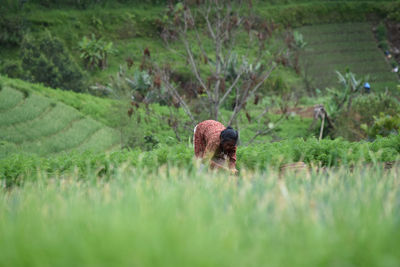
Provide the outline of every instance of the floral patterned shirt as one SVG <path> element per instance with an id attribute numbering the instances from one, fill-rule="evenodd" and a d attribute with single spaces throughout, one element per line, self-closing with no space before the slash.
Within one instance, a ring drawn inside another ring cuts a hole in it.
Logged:
<path id="1" fill-rule="evenodd" d="M 213 120 L 207 120 L 200 123 L 195 127 L 194 140 L 194 144 L 195 156 L 199 158 L 203 158 L 208 156 L 214 161 L 219 162 L 229 160 L 229 168 L 235 168 L 236 164 L 236 146 L 234 150 L 228 153 L 223 153 L 220 144 L 220 135 L 222 131 L 227 128 L 221 123 Z"/>

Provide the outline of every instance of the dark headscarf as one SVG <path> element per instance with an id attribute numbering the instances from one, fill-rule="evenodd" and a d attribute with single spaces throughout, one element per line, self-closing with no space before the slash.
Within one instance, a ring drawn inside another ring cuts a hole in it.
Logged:
<path id="1" fill-rule="evenodd" d="M 233 129 L 232 127 L 228 126 L 226 129 L 221 132 L 220 136 L 221 144 L 228 141 L 234 141 L 235 143 L 236 144 L 238 140 L 238 132 Z"/>

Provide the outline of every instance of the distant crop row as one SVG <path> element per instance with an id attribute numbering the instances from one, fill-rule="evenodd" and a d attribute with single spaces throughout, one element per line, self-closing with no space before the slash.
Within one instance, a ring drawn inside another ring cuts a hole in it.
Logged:
<path id="1" fill-rule="evenodd" d="M 312 45 L 321 43 L 325 43 L 330 42 L 330 43 L 355 42 L 362 42 L 373 41 L 373 38 L 372 33 L 367 34 L 365 33 L 358 32 L 356 33 L 340 33 L 342 34 L 337 33 L 333 34 L 317 35 L 305 35 L 304 37 L 308 44 Z"/>
<path id="2" fill-rule="evenodd" d="M 49 102 L 45 98 L 38 95 L 33 95 L 25 100 L 24 104 L 8 110 L 4 111 L 0 114 L 0 126 L 3 127 L 10 126 L 14 124 L 22 123 L 34 119 L 39 116 L 51 107 Z"/>
<path id="3" fill-rule="evenodd" d="M 337 79 L 336 70 L 342 72 L 349 70 L 358 75 L 358 79 L 369 74 L 369 82 L 373 82 L 372 87 L 378 91 L 387 88 L 395 90 L 398 77 L 392 73 L 389 64 L 386 62 L 382 52 L 378 47 L 372 33 L 371 26 L 369 23 L 345 23 L 343 24 L 333 24 L 306 26 L 299 29 L 304 35 L 304 39 L 307 44 L 305 51 L 302 56 L 302 62 L 304 70 L 308 72 L 314 78 L 315 86 L 322 88 L 327 87 L 337 86 Z"/>
<path id="4" fill-rule="evenodd" d="M 9 185 L 37 178 L 36 170 L 43 170 L 49 174 L 78 169 L 79 173 L 84 178 L 88 171 L 98 170 L 103 175 L 111 175 L 117 166 L 125 165 L 151 171 L 165 164 L 193 169 L 193 147 L 181 144 L 172 146 L 163 145 L 153 151 L 145 152 L 138 150 L 127 150 L 110 153 L 95 153 L 88 151 L 83 153 L 71 151 L 53 157 L 41 157 L 37 155 L 16 154 L 0 159 L 0 179 L 5 179 Z M 255 170 L 281 166 L 281 164 L 300 161 L 304 161 L 308 164 L 320 166 L 337 166 L 341 165 L 350 166 L 358 163 L 363 164 L 374 162 L 391 162 L 400 159 L 400 135 L 393 135 L 386 138 L 379 138 L 373 142 L 361 142 L 351 143 L 340 139 L 319 141 L 315 139 L 304 140 L 297 139 L 246 147 L 239 147 L 237 154 L 237 165 L 239 169 Z"/>
<path id="5" fill-rule="evenodd" d="M 391 73 L 391 70 L 388 65 L 387 65 L 383 62 L 376 63 L 372 64 L 367 64 L 364 62 L 354 62 L 356 63 L 348 62 L 344 62 L 340 64 L 321 64 L 322 62 L 320 64 L 316 65 L 312 65 L 309 69 L 310 72 L 320 74 L 325 73 L 329 73 L 329 71 L 340 70 L 338 71 L 343 71 L 347 68 L 348 68 L 353 72 L 357 73 L 358 74 L 365 74 L 365 75 L 369 74 L 373 75 L 375 73 L 382 73 L 386 71 L 387 73 Z"/>
<path id="6" fill-rule="evenodd" d="M 376 53 L 379 51 L 376 45 L 376 43 L 368 41 L 362 41 L 364 42 L 354 43 L 350 42 L 330 43 L 331 42 L 317 44 L 312 46 L 307 46 L 306 48 L 306 52 L 312 54 L 338 53 L 354 53 L 365 52 Z"/>
<path id="7" fill-rule="evenodd" d="M 308 36 L 313 35 L 318 35 L 342 33 L 349 33 L 370 31 L 371 27 L 369 24 L 365 23 L 333 23 L 331 24 L 323 24 L 316 26 L 305 26 L 300 28 L 300 31 L 304 34 Z"/>
<path id="8" fill-rule="evenodd" d="M 23 101 L 24 97 L 22 93 L 18 91 L 9 89 L 8 87 L 5 87 L 1 89 L 0 94 L 0 112 L 2 112 L 14 107 L 17 105 L 22 101 Z"/>
<path id="9" fill-rule="evenodd" d="M 361 51 L 354 52 L 341 52 L 337 53 L 333 52 L 327 52 L 318 54 L 314 54 L 311 52 L 304 55 L 309 62 L 323 64 L 340 64 L 344 62 L 350 62 L 355 63 L 360 62 L 364 62 L 372 64 L 378 63 L 388 65 L 384 61 L 384 56 L 379 53 L 376 53 L 376 51 Z"/>
<path id="10" fill-rule="evenodd" d="M 7 147 L 0 147 L 1 152 L 6 155 L 11 152 L 22 151 L 29 153 L 35 153 L 39 155 L 47 155 L 50 153 L 57 153 L 74 149 L 81 151 L 88 149 L 94 151 L 103 151 L 111 148 L 119 142 L 119 136 L 116 130 L 106 127 L 99 122 L 84 116 L 75 109 L 60 102 L 54 102 L 48 98 L 29 91 L 20 91 L 6 87 L 1 91 L 0 114 L 0 139 L 7 144 Z M 23 92 L 27 95 L 23 96 Z"/>
<path id="11" fill-rule="evenodd" d="M 72 121 L 77 119 L 80 117 L 78 112 L 74 111 L 73 109 L 61 104 L 58 104 L 39 120 L 33 120 L 23 123 L 6 127 L 1 127 L 0 137 L 6 141 L 13 142 L 18 144 L 23 142 L 36 140 L 37 138 L 44 137 L 54 134 L 60 131 L 68 125 Z"/>
<path id="12" fill-rule="evenodd" d="M 51 99 L 54 101 L 59 101 L 80 111 L 83 115 L 87 115 L 94 119 L 114 128 L 115 124 L 115 120 L 108 115 L 114 100 L 97 97 L 87 94 L 79 94 L 75 93 L 75 92 L 49 88 L 41 85 L 29 83 L 19 80 L 15 79 L 11 79 L 1 76 L 0 77 L 0 81 L 2 81 L 5 88 L 9 87 L 12 88 L 17 89 L 18 92 L 23 92 L 27 94 L 33 93 L 42 95 Z"/>

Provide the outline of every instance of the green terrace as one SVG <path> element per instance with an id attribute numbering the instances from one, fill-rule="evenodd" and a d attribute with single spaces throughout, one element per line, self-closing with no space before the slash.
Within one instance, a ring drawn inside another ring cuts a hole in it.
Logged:
<path id="1" fill-rule="evenodd" d="M 383 91 L 387 88 L 395 92 L 399 79 L 396 74 L 391 72 L 391 66 L 386 60 L 382 50 L 378 49 L 378 45 L 373 33 L 371 23 L 364 22 L 362 23 L 354 23 L 332 24 L 305 26 L 298 29 L 302 34 L 307 45 L 302 56 L 303 71 L 308 73 L 311 77 L 316 87 L 322 89 L 326 87 L 333 87 L 337 86 L 337 76 L 335 71 L 344 72 L 348 69 L 360 77 L 368 75 L 372 90 L 376 92 Z"/>

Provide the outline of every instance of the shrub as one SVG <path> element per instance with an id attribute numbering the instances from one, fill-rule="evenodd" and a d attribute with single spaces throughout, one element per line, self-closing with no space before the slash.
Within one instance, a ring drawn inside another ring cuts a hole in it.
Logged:
<path id="1" fill-rule="evenodd" d="M 67 90 L 79 91 L 83 91 L 84 87 L 83 80 L 83 73 L 72 59 L 64 44 L 57 38 L 52 36 L 49 32 L 36 38 L 28 36 L 22 41 L 21 52 L 22 66 L 32 82 L 40 82 L 53 88 L 59 88 Z"/>
<path id="2" fill-rule="evenodd" d="M 382 113 L 393 116 L 400 112 L 400 102 L 394 97 L 389 94 L 383 93 L 378 94 L 373 94 L 363 95 L 358 97 L 354 99 L 352 107 L 352 111 L 360 116 L 360 122 L 366 124 L 370 127 L 374 122 L 374 116 L 377 116 Z"/>
<path id="3" fill-rule="evenodd" d="M 79 43 L 79 48 L 81 53 L 80 56 L 84 61 L 85 67 L 89 69 L 93 69 L 96 67 L 103 69 L 107 68 L 108 60 L 109 55 L 115 52 L 113 48 L 113 43 L 108 41 L 108 43 L 101 39 L 96 39 L 93 33 L 90 40 L 85 35 Z"/>
<path id="4" fill-rule="evenodd" d="M 25 75 L 21 65 L 21 62 L 16 60 L 9 60 L 4 63 L 1 69 L 1 73 L 6 74 L 8 77 L 13 78 L 17 78 L 24 79 Z"/>
<path id="5" fill-rule="evenodd" d="M 363 125 L 363 128 L 371 139 L 375 139 L 378 135 L 380 136 L 384 136 L 384 137 L 389 135 L 392 134 L 398 135 L 399 134 L 400 126 L 400 116 L 396 114 L 396 115 L 393 116 L 382 113 L 378 116 L 380 117 L 374 116 L 374 122 L 372 126 L 370 127 Z"/>
<path id="6" fill-rule="evenodd" d="M 376 94 L 360 95 L 354 98 L 350 111 L 344 110 L 337 113 L 335 118 L 336 122 L 335 136 L 341 136 L 349 140 L 358 140 L 368 138 L 368 131 L 365 130 L 374 124 L 375 117 L 382 113 L 393 116 L 400 112 L 400 104 L 395 98 L 388 94 L 382 93 L 380 94 Z M 374 134 L 372 138 L 377 137 Z"/>
<path id="7" fill-rule="evenodd" d="M 26 24 L 24 20 L 21 16 L 17 15 L 12 17 L 8 17 L 4 16 L 0 13 L 0 46 L 7 46 L 11 47 L 15 46 L 20 45 L 26 30 Z"/>

